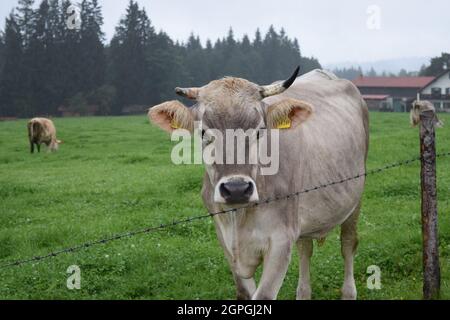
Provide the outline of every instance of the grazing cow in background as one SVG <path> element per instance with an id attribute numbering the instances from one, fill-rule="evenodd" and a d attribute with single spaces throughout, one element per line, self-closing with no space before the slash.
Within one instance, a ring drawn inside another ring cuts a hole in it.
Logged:
<path id="1" fill-rule="evenodd" d="M 62 141 L 56 139 L 56 130 L 54 124 L 51 120 L 44 118 L 32 118 L 28 123 L 28 133 L 31 151 L 31 153 L 34 153 L 34 145 L 36 144 L 38 152 L 40 152 L 40 146 L 44 143 L 48 147 L 48 151 L 55 151 L 58 149 L 58 145 L 62 143 Z"/>
<path id="2" fill-rule="evenodd" d="M 217 143 L 208 136 L 208 128 L 223 132 L 227 129 L 268 129 L 267 134 L 258 138 L 269 140 L 271 130 L 279 129 L 279 171 L 273 175 L 261 175 L 262 164 L 207 164 L 202 193 L 204 203 L 210 212 L 218 212 L 232 208 L 238 208 L 233 212 L 214 216 L 217 234 L 231 268 L 237 289 L 237 297 L 243 299 L 276 299 L 289 265 L 292 248 L 296 243 L 300 253 L 300 277 L 297 293 L 297 299 L 311 299 L 310 270 L 310 260 L 313 250 L 313 239 L 323 239 L 334 227 L 341 226 L 341 250 L 344 260 L 344 283 L 342 289 L 342 299 L 356 299 L 357 294 L 353 272 L 353 260 L 357 244 L 357 224 L 365 181 L 364 177 L 319 189 L 287 199 L 282 196 L 324 184 L 339 181 L 365 172 L 365 164 L 368 150 L 369 132 L 368 109 L 358 90 L 351 82 L 338 78 L 333 74 L 320 70 L 316 70 L 297 78 L 298 69 L 289 80 L 262 87 L 243 79 L 229 77 L 214 81 L 201 88 L 176 89 L 177 93 L 198 103 L 190 109 L 177 101 L 166 102 L 150 109 L 149 118 L 162 129 L 171 132 L 177 127 L 193 131 L 194 121 L 200 121 L 205 144 Z M 263 268 L 261 279 L 257 287 L 254 278 L 255 271 L 262 262 Z M 251 203 L 276 197 L 282 200 L 252 206 Z"/>

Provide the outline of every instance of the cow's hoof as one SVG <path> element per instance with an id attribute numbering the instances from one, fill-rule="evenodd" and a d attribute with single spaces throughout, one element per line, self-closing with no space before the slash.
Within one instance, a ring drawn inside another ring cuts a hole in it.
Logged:
<path id="1" fill-rule="evenodd" d="M 350 285 L 348 286 L 344 286 L 341 291 L 342 293 L 341 299 L 344 300 L 356 300 L 357 298 L 357 292 L 355 286 Z"/>
<path id="2" fill-rule="evenodd" d="M 303 286 L 299 288 L 298 287 L 297 292 L 296 299 L 299 300 L 311 300 L 311 287 L 309 286 Z"/>
<path id="3" fill-rule="evenodd" d="M 252 295 L 250 293 L 246 292 L 238 292 L 236 296 L 236 299 L 239 300 L 250 300 L 252 299 Z"/>
<path id="4" fill-rule="evenodd" d="M 256 292 L 252 297 L 252 300 L 276 300 L 276 297 L 271 296 L 267 294 L 263 293 Z"/>

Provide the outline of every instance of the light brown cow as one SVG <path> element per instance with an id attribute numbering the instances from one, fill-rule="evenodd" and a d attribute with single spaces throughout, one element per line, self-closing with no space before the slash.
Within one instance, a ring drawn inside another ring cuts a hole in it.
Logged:
<path id="1" fill-rule="evenodd" d="M 28 123 L 28 133 L 30 145 L 30 150 L 33 154 L 35 144 L 39 153 L 41 144 L 45 144 L 48 148 L 48 152 L 56 151 L 59 145 L 63 141 L 56 139 L 56 129 L 53 122 L 51 120 L 44 118 L 32 118 Z"/>
<path id="2" fill-rule="evenodd" d="M 322 239 L 337 226 L 341 226 L 341 250 L 344 260 L 344 283 L 342 289 L 342 299 L 355 299 L 357 294 L 353 272 L 353 259 L 357 244 L 357 234 L 356 229 L 365 181 L 364 177 L 341 183 L 286 199 L 284 195 L 355 176 L 364 172 L 369 140 L 368 110 L 357 88 L 349 81 L 340 79 L 328 72 L 316 70 L 296 79 L 298 70 L 289 80 L 266 86 L 261 86 L 240 78 L 226 78 L 212 82 L 202 88 L 176 89 L 176 93 L 197 101 L 193 108 L 188 108 L 177 101 L 166 102 L 149 110 L 149 118 L 162 129 L 172 133 L 177 127 L 193 131 L 195 121 L 201 121 L 205 143 L 216 145 L 217 141 L 208 137 L 208 129 L 223 132 L 227 129 L 266 129 L 282 128 L 279 132 L 279 171 L 273 175 L 262 175 L 262 164 L 207 164 L 202 190 L 203 202 L 211 213 L 238 207 L 236 211 L 214 216 L 217 234 L 231 268 L 236 285 L 238 298 L 249 299 L 276 299 L 289 265 L 292 247 L 297 244 L 300 257 L 300 279 L 297 291 L 297 299 L 311 299 L 310 260 L 313 249 L 313 239 Z M 263 272 L 257 287 L 253 277 L 259 264 L 263 264 Z M 251 202 L 279 197 L 279 201 L 252 206 Z M 258 138 L 268 140 L 270 132 Z"/>

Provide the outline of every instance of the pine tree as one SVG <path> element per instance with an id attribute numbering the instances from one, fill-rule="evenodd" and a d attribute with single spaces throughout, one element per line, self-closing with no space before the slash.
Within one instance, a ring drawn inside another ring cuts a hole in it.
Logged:
<path id="1" fill-rule="evenodd" d="M 406 77 L 408 76 L 408 72 L 404 69 L 403 68 L 399 71 L 398 76 L 401 77 Z"/>
<path id="2" fill-rule="evenodd" d="M 273 26 L 271 25 L 267 33 L 266 34 L 262 44 L 261 51 L 263 62 L 264 69 L 262 71 L 262 76 L 261 83 L 269 83 L 275 80 L 279 80 L 287 76 L 280 70 L 281 66 L 280 52 L 281 47 L 281 43 L 280 38 Z"/>
<path id="3" fill-rule="evenodd" d="M 140 10 L 138 4 L 132 0 L 130 1 L 126 11 L 126 15 L 120 22 L 116 29 L 116 33 L 111 43 L 111 53 L 112 83 L 115 87 L 117 91 L 117 102 L 114 108 L 115 114 L 120 114 L 124 106 L 148 104 L 148 96 L 151 95 L 152 86 L 152 82 L 149 78 L 149 65 L 146 56 L 146 50 L 149 46 L 150 40 L 154 35 L 154 31 L 144 10 Z"/>
<path id="4" fill-rule="evenodd" d="M 33 7 L 35 0 L 18 0 L 18 5 L 16 9 L 17 11 L 16 17 L 16 21 L 19 27 L 24 45 L 25 49 L 29 44 L 29 42 L 32 35 L 33 29 L 34 12 Z"/>
<path id="5" fill-rule="evenodd" d="M 22 99 L 22 89 L 23 71 L 22 67 L 23 55 L 23 41 L 19 26 L 13 13 L 6 18 L 4 36 L 5 47 L 4 48 L 4 63 L 0 81 L 0 97 L 1 115 L 10 117 L 22 115 L 27 113 L 25 102 Z"/>
<path id="6" fill-rule="evenodd" d="M 34 0 L 19 0 L 15 15 L 15 19 L 19 28 L 22 39 L 23 55 L 21 68 L 26 71 L 22 75 L 22 81 L 21 90 L 23 93 L 21 99 L 23 114 L 21 115 L 27 115 L 33 113 L 35 108 L 33 105 L 33 81 L 31 73 L 27 71 L 33 67 L 32 62 L 33 58 L 31 54 L 30 45 L 31 39 L 33 36 L 35 20 L 35 11 L 33 10 Z"/>
<path id="7" fill-rule="evenodd" d="M 260 28 L 258 28 L 255 33 L 255 38 L 253 42 L 253 46 L 255 49 L 259 49 L 262 45 L 262 38 L 261 33 L 259 29 Z"/>
<path id="8" fill-rule="evenodd" d="M 50 0 L 47 14 L 42 18 L 46 25 L 45 32 L 43 36 L 43 41 L 46 51 L 46 58 L 44 64 L 46 71 L 47 82 L 46 84 L 48 96 L 45 100 L 45 104 L 41 103 L 41 108 L 45 108 L 49 114 L 58 114 L 58 109 L 63 103 L 65 99 L 69 97 L 71 89 L 69 87 L 75 88 L 77 84 L 68 77 L 70 68 L 78 67 L 70 60 L 66 60 L 65 54 L 66 50 L 66 44 L 65 31 L 67 28 L 66 21 L 61 4 L 59 0 Z"/>
<path id="9" fill-rule="evenodd" d="M 97 0 L 83 0 L 81 4 L 81 19 L 80 42 L 80 58 L 82 62 L 80 65 L 80 71 L 83 75 L 83 81 L 80 89 L 84 92 L 90 92 L 101 86 L 105 82 L 106 60 L 103 42 L 104 34 L 101 29 L 103 23 L 103 19 L 100 7 Z"/>
<path id="10" fill-rule="evenodd" d="M 230 28 L 226 39 L 224 43 L 223 52 L 223 63 L 222 61 L 224 75 L 232 75 L 242 77 L 244 76 L 242 71 L 242 64 L 244 60 L 241 50 L 241 45 L 236 40 L 232 28 Z"/>
<path id="11" fill-rule="evenodd" d="M 250 40 L 248 36 L 244 35 L 239 47 L 240 55 L 239 67 L 241 71 L 241 75 L 242 77 L 251 81 L 256 81 L 257 74 L 257 56 L 253 48 Z"/>
<path id="12" fill-rule="evenodd" d="M 185 86 L 201 86 L 205 84 L 209 79 L 209 74 L 208 67 L 205 63 L 205 53 L 200 41 L 199 37 L 191 34 L 187 42 L 186 46 L 184 63 L 183 63 L 189 75 L 189 79 Z"/>
<path id="13" fill-rule="evenodd" d="M 450 70 L 450 53 L 442 53 L 440 57 L 436 57 L 431 59 L 430 64 L 431 65 L 427 66 L 420 71 L 420 75 L 425 76 L 438 76 L 443 72 L 446 70 Z"/>
<path id="14" fill-rule="evenodd" d="M 3 35 L 0 31 L 0 73 L 3 68 L 4 62 L 4 48 L 5 50 L 4 39 Z"/>
<path id="15" fill-rule="evenodd" d="M 37 115 L 49 113 L 50 96 L 52 92 L 49 89 L 48 67 L 50 63 L 48 59 L 48 52 L 46 43 L 49 39 L 46 39 L 48 33 L 49 33 L 47 20 L 49 12 L 49 6 L 48 1 L 43 0 L 34 15 L 35 19 L 33 20 L 32 33 L 29 40 L 29 44 L 24 53 L 24 65 L 27 71 L 27 78 L 30 82 L 26 84 L 27 90 L 27 101 L 32 113 Z"/>
<path id="16" fill-rule="evenodd" d="M 176 46 L 167 34 L 161 31 L 153 39 L 147 51 L 147 59 L 150 71 L 148 77 L 153 82 L 149 87 L 149 93 L 152 93 L 149 97 L 149 103 L 154 104 L 164 100 L 170 100 L 173 96 L 173 88 L 180 85 L 182 83 L 186 83 L 188 77 L 184 67 L 182 57 L 179 53 L 179 47 Z"/>
<path id="17" fill-rule="evenodd" d="M 374 68 L 372 66 L 371 69 L 367 72 L 367 76 L 372 77 L 377 77 L 377 74 Z"/>
<path id="18" fill-rule="evenodd" d="M 61 40 L 57 57 L 59 67 L 63 71 L 60 75 L 63 79 L 65 85 L 63 87 L 63 101 L 60 102 L 60 106 L 68 107 L 67 99 L 68 99 L 81 92 L 86 86 L 86 78 L 85 74 L 86 70 L 85 63 L 92 65 L 92 63 L 84 61 L 84 54 L 83 50 L 91 51 L 91 48 L 82 48 L 81 41 L 82 31 L 75 28 L 67 28 L 67 22 L 70 14 L 67 13 L 68 9 L 72 4 L 70 0 L 64 0 L 61 5 L 60 16 L 56 33 Z"/>

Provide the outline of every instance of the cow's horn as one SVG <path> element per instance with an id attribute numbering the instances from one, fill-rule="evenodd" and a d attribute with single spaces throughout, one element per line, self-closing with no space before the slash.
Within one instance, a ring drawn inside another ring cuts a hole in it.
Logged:
<path id="1" fill-rule="evenodd" d="M 199 92 L 199 88 L 182 88 L 177 87 L 175 90 L 176 94 L 192 100 L 196 100 L 198 98 Z"/>
<path id="2" fill-rule="evenodd" d="M 293 74 L 288 80 L 265 86 L 262 86 L 260 91 L 263 98 L 269 97 L 275 95 L 280 94 L 289 88 L 294 82 L 297 77 L 300 70 L 300 66 L 298 66 L 295 70 Z"/>

